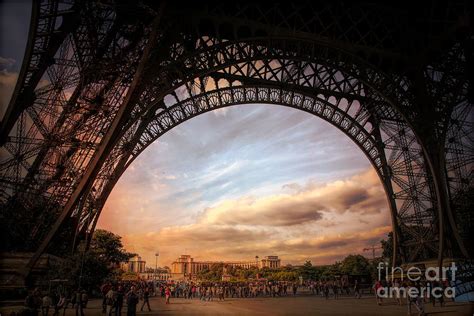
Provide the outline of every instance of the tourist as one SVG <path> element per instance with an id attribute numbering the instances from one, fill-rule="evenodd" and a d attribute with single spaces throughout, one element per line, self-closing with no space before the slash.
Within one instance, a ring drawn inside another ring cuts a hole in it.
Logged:
<path id="1" fill-rule="evenodd" d="M 382 305 L 383 300 L 381 294 L 382 296 L 383 290 L 384 292 L 382 284 L 380 280 L 379 280 L 374 284 L 373 288 L 375 292 L 376 300 L 378 305 Z"/>
<path id="2" fill-rule="evenodd" d="M 60 292 L 59 299 L 55 305 L 55 309 L 53 315 L 53 316 L 57 316 L 59 315 L 59 311 L 63 308 L 66 303 L 66 298 L 64 294 Z M 65 313 L 65 308 L 63 314 L 64 315 Z"/>
<path id="3" fill-rule="evenodd" d="M 402 301 L 401 296 L 402 287 L 398 279 L 395 279 L 393 283 L 393 289 L 391 293 L 395 292 L 395 298 L 398 305 L 402 305 Z"/>
<path id="4" fill-rule="evenodd" d="M 131 286 L 131 288 L 129 292 L 127 294 L 127 316 L 135 316 L 136 314 L 136 307 L 139 302 L 139 298 L 136 292 L 136 290 L 135 286 Z"/>
<path id="5" fill-rule="evenodd" d="M 333 280 L 332 285 L 333 290 L 334 298 L 337 300 L 339 296 L 339 291 L 340 287 L 338 282 L 337 280 Z"/>
<path id="6" fill-rule="evenodd" d="M 107 307 L 106 300 L 106 296 L 109 291 L 111 287 L 111 284 L 108 282 L 107 282 L 103 284 L 100 289 L 101 290 L 102 298 L 102 313 L 106 313 L 106 305 Z"/>
<path id="7" fill-rule="evenodd" d="M 49 312 L 49 310 L 52 304 L 52 300 L 48 292 L 47 294 L 43 296 L 42 301 L 41 309 L 42 311 L 42 315 L 44 316 L 48 316 Z"/>
<path id="8" fill-rule="evenodd" d="M 123 286 L 120 285 L 116 293 L 115 306 L 115 314 L 116 316 L 120 316 L 122 312 L 124 297 L 124 291 Z"/>
<path id="9" fill-rule="evenodd" d="M 224 300 L 225 300 L 224 297 L 224 289 L 221 285 L 219 288 L 218 286 L 218 295 L 219 301 Z"/>
<path id="10" fill-rule="evenodd" d="M 143 307 L 144 307 L 146 303 L 148 310 L 149 311 L 151 311 L 149 300 L 149 289 L 147 288 L 145 288 L 143 294 L 143 302 L 141 307 L 141 311 L 143 311 Z"/>
<path id="11" fill-rule="evenodd" d="M 116 298 L 116 292 L 114 287 L 112 286 L 106 295 L 106 314 L 107 316 L 111 316 L 114 309 Z"/>
<path id="12" fill-rule="evenodd" d="M 86 291 L 84 290 L 82 290 L 81 295 L 81 303 L 83 308 L 87 308 L 88 300 L 88 296 Z"/>
<path id="13" fill-rule="evenodd" d="M 296 283 L 294 282 L 292 286 L 293 294 L 295 296 L 296 296 L 298 287 Z"/>
<path id="14" fill-rule="evenodd" d="M 83 316 L 84 316 L 82 300 L 82 289 L 80 288 L 78 288 L 74 295 L 74 303 L 76 316 L 80 315 Z"/>
<path id="15" fill-rule="evenodd" d="M 410 283 L 407 288 L 407 293 L 409 293 L 409 295 L 407 295 L 408 315 L 411 315 L 411 306 L 413 305 L 417 309 L 420 316 L 424 315 L 424 308 L 423 299 L 421 296 L 421 288 L 419 284 Z"/>
<path id="16" fill-rule="evenodd" d="M 165 296 L 166 304 L 170 304 L 170 300 L 171 292 L 170 288 L 167 286 L 165 290 Z"/>
<path id="17" fill-rule="evenodd" d="M 206 297 L 208 301 L 211 301 L 213 298 L 213 293 L 212 286 L 209 286 L 207 289 L 206 293 Z"/>
<path id="18" fill-rule="evenodd" d="M 355 280 L 354 285 L 354 296 L 359 299 L 361 298 L 360 288 L 358 280 Z"/>
<path id="19" fill-rule="evenodd" d="M 35 291 L 30 292 L 30 294 L 25 298 L 25 302 L 24 303 L 30 315 L 37 316 L 38 314 L 38 309 L 41 305 L 41 300 L 38 289 L 33 290 Z"/>

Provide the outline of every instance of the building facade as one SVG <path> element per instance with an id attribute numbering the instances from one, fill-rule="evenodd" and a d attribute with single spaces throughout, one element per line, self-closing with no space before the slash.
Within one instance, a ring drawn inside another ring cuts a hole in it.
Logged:
<path id="1" fill-rule="evenodd" d="M 128 261 L 121 264 L 121 269 L 124 271 L 128 272 L 141 273 L 145 273 L 146 271 L 145 264 L 146 266 L 146 261 L 142 260 L 143 259 L 139 256 L 135 256 Z"/>
<path id="2" fill-rule="evenodd" d="M 171 272 L 174 276 L 178 277 L 179 275 L 186 276 L 191 276 L 196 274 L 205 269 L 209 269 L 212 264 L 223 263 L 226 267 L 237 268 L 242 268 L 247 269 L 256 267 L 261 268 L 267 267 L 270 268 L 279 268 L 281 264 L 281 261 L 278 256 L 267 256 L 260 260 L 250 261 L 195 261 L 191 255 L 182 255 L 174 261 L 171 266 Z"/>
<path id="3" fill-rule="evenodd" d="M 168 281 L 172 279 L 172 275 L 168 272 L 160 272 L 156 273 L 152 272 L 146 272 L 144 273 L 139 273 L 139 278 L 142 280 L 149 280 L 164 281 Z"/>
<path id="4" fill-rule="evenodd" d="M 280 260 L 278 256 L 265 256 L 259 263 L 259 268 L 266 268 L 264 267 L 273 268 L 279 268 L 281 265 L 281 258 Z"/>

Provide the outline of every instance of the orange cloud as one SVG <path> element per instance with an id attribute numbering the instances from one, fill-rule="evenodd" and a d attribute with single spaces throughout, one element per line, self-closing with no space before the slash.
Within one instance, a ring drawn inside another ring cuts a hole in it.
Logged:
<path id="1" fill-rule="evenodd" d="M 391 230 L 390 226 L 377 227 L 370 230 L 357 233 L 327 235 L 319 237 L 309 237 L 302 234 L 295 238 L 285 239 L 275 230 L 255 230 L 244 227 L 220 226 L 195 224 L 183 226 L 170 227 L 154 233 L 134 234 L 124 236 L 123 241 L 128 250 L 139 253 L 149 262 L 154 262 L 154 255 L 158 250 L 160 254 L 159 261 L 161 266 L 168 265 L 181 254 L 190 254 L 197 260 L 253 260 L 254 256 L 278 255 L 282 258 L 284 263 L 300 264 L 307 260 L 311 260 L 314 264 L 330 264 L 336 260 L 340 260 L 349 254 L 363 253 L 363 248 L 378 243 Z"/>
<path id="2" fill-rule="evenodd" d="M 324 184 L 310 183 L 303 188 L 293 183 L 283 187 L 291 189 L 292 193 L 267 196 L 259 198 L 246 197 L 235 200 L 226 200 L 213 207 L 205 209 L 200 219 L 201 223 L 216 224 L 240 224 L 274 226 L 291 226 L 323 219 L 323 213 L 334 212 L 341 214 L 348 212 L 367 214 L 380 213 L 387 205 L 385 194 L 375 171 L 371 170 L 344 180 L 340 180 Z"/>
<path id="3" fill-rule="evenodd" d="M 254 256 L 279 255 L 285 263 L 300 264 L 309 259 L 316 264 L 329 264 L 351 253 L 363 253 L 362 248 L 378 243 L 391 229 L 385 194 L 375 171 L 370 170 L 346 179 L 322 184 L 313 181 L 305 185 L 291 183 L 283 186 L 282 193 L 258 197 L 245 197 L 225 200 L 212 207 L 206 208 L 194 217 L 181 216 L 172 209 L 151 203 L 153 211 L 135 207 L 136 198 L 140 198 L 143 205 L 152 197 L 144 196 L 139 186 L 131 187 L 118 186 L 101 219 L 99 226 L 116 232 L 123 236 L 124 245 L 128 250 L 139 254 L 148 261 L 150 265 L 154 265 L 156 251 L 160 252 L 159 265 L 169 265 L 182 253 L 191 254 L 197 260 L 253 260 Z M 157 194 L 166 189 L 159 178 L 154 183 Z M 168 217 L 172 218 L 166 224 L 162 224 Z M 134 196 L 133 200 L 127 199 L 130 195 Z"/>

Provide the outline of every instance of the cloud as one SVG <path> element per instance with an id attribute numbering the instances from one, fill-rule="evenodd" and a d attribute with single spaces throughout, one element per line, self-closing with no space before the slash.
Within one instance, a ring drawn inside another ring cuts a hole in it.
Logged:
<path id="1" fill-rule="evenodd" d="M 12 58 L 7 58 L 0 56 L 0 71 L 2 71 L 13 66 L 16 62 L 16 60 Z"/>
<path id="2" fill-rule="evenodd" d="M 227 257 L 234 247 L 244 244 L 249 245 L 273 238 L 273 233 L 264 229 L 256 229 L 242 226 L 236 227 L 228 225 L 219 225 L 191 224 L 190 225 L 172 226 L 167 227 L 155 232 L 127 234 L 123 236 L 124 244 L 127 250 L 139 253 L 146 258 L 152 258 L 153 252 L 161 251 L 163 260 L 167 265 L 180 254 L 191 253 L 195 256 L 199 256 L 214 259 L 221 257 L 223 253 L 227 252 Z"/>
<path id="3" fill-rule="evenodd" d="M 137 252 L 154 265 L 154 252 L 160 251 L 159 265 L 168 265 L 182 253 L 192 254 L 196 260 L 253 260 L 254 256 L 279 255 L 285 263 L 299 264 L 311 259 L 316 264 L 332 263 L 350 253 L 362 253 L 362 249 L 383 237 L 384 232 L 375 230 L 380 227 L 389 227 L 390 222 L 385 195 L 379 179 L 357 147 L 344 135 L 324 122 L 299 111 L 271 105 L 244 105 L 229 108 L 224 118 L 208 113 L 186 122 L 162 137 L 138 158 L 115 187 L 100 219 L 99 226 L 113 231 L 124 237 L 124 244 L 129 251 Z"/>
<path id="4" fill-rule="evenodd" d="M 18 73 L 9 72 L 5 69 L 0 71 L 0 117 L 3 117 L 15 87 L 16 82 L 18 77 Z"/>
<path id="5" fill-rule="evenodd" d="M 272 226 L 289 226 L 308 223 L 323 219 L 325 213 L 334 212 L 340 214 L 347 212 L 366 214 L 380 213 L 387 205 L 385 194 L 374 170 L 370 170 L 345 180 L 339 180 L 323 184 L 312 182 L 303 187 L 294 183 L 283 185 L 284 189 L 290 188 L 295 192 L 291 193 L 272 195 L 258 198 L 246 197 L 222 201 L 215 206 L 207 208 L 201 216 L 201 222 L 211 224 L 238 224 Z"/>
<path id="6" fill-rule="evenodd" d="M 279 230 L 271 229 L 258 229 L 241 226 L 228 226 L 197 224 L 168 227 L 157 232 L 124 235 L 123 240 L 125 247 L 130 251 L 139 253 L 147 260 L 153 262 L 155 252 L 160 251 L 160 265 L 169 265 L 181 254 L 190 254 L 197 260 L 252 260 L 256 256 L 277 255 L 281 257 L 284 263 L 300 264 L 307 260 L 317 264 L 327 264 L 332 263 L 336 260 L 340 260 L 349 254 L 364 254 L 363 248 L 373 245 L 383 239 L 390 230 L 391 226 L 383 226 L 357 233 L 335 234 L 329 234 L 322 236 L 309 236 L 303 231 L 297 236 L 293 238 L 286 238 Z"/>
<path id="7" fill-rule="evenodd" d="M 306 201 L 286 195 L 278 195 L 256 199 L 249 197 L 236 200 L 229 200 L 221 202 L 215 207 L 206 209 L 201 219 L 202 223 L 217 224 L 237 224 L 252 225 L 275 226 L 290 226 L 317 220 L 322 219 L 323 214 L 319 211 L 323 208 L 317 201 Z"/>

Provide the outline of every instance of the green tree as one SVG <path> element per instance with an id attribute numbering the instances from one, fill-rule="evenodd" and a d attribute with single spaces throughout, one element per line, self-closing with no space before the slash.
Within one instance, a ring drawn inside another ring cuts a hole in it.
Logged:
<path id="1" fill-rule="evenodd" d="M 85 251 L 83 244 L 74 254 L 65 257 L 61 260 L 53 263 L 48 275 L 48 279 L 57 279 L 68 280 L 68 285 L 74 288 L 80 286 L 90 291 L 98 290 L 101 283 L 107 279 L 117 279 L 121 271 L 117 269 L 117 264 L 127 260 L 135 255 L 127 252 L 124 248 L 121 241 L 121 237 L 105 230 L 96 230 L 92 238 L 90 250 Z"/>
<path id="2" fill-rule="evenodd" d="M 311 279 L 309 280 L 314 280 L 319 278 L 321 274 L 321 268 L 312 265 L 311 261 L 306 261 L 297 271 L 301 277 L 306 280 Z"/>
<path id="3" fill-rule="evenodd" d="M 343 259 L 343 260 L 340 264 L 339 269 L 342 274 L 357 275 L 366 275 L 370 274 L 370 263 L 368 259 L 361 255 L 349 255 Z"/>
<path id="4" fill-rule="evenodd" d="M 94 232 L 93 238 L 92 238 L 89 251 L 93 253 L 106 262 L 113 264 L 117 264 L 121 262 L 125 262 L 136 255 L 132 253 L 127 252 L 124 248 L 120 236 L 108 231 L 101 229 L 99 229 Z"/>
<path id="5" fill-rule="evenodd" d="M 385 261 L 389 261 L 389 263 L 391 263 L 393 252 L 393 233 L 391 232 L 390 231 L 387 235 L 387 239 L 384 239 L 379 242 L 381 242 L 382 252 L 382 256 Z"/>

